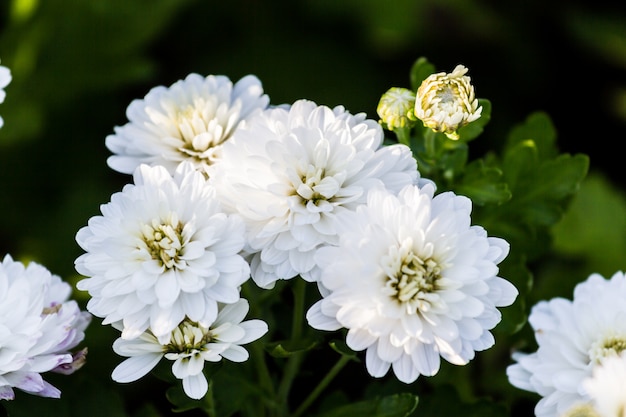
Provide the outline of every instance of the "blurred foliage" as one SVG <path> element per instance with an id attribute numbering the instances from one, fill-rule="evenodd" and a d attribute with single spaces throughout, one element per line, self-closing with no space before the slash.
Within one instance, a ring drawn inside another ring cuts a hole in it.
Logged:
<path id="1" fill-rule="evenodd" d="M 73 236 L 130 177 L 112 172 L 106 165 L 105 136 L 125 121 L 125 106 L 157 85 L 168 85 L 192 72 L 228 75 L 233 81 L 250 72 L 259 76 L 274 105 L 305 97 L 330 106 L 341 104 L 354 113 L 364 111 L 373 119 L 379 96 L 391 86 L 408 85 L 407 70 L 418 56 L 426 56 L 441 70 L 450 71 L 458 62 L 468 66 L 478 96 L 489 100 L 492 119 L 467 150 L 458 153 L 458 184 L 468 195 L 490 183 L 493 194 L 476 196 L 475 221 L 483 224 L 490 234 L 506 237 L 527 258 L 505 260 L 502 274 L 515 282 L 527 301 L 504 310 L 522 330 L 504 329 L 496 333 L 496 348 L 479 354 L 469 366 L 457 367 L 445 363 L 436 378 L 423 378 L 408 387 L 389 376 L 378 381 L 367 376 L 362 363 L 350 362 L 329 388 L 329 395 L 319 403 L 320 415 L 346 415 L 337 406 L 353 398 L 368 398 L 371 403 L 354 403 L 356 409 L 397 405 L 390 414 L 412 409 L 414 396 L 420 397 L 412 415 L 423 417 L 460 413 L 485 416 L 530 416 L 537 397 L 509 386 L 504 371 L 512 348 L 532 349 L 533 335 L 520 321 L 535 301 L 559 295 L 570 298 L 574 286 L 595 271 L 607 276 L 626 267 L 622 259 L 626 244 L 626 182 L 619 153 L 612 149 L 626 126 L 626 16 L 620 4 L 584 1 L 391 0 L 287 0 L 211 2 L 195 0 L 0 0 L 0 61 L 12 71 L 13 79 L 0 110 L 6 124 L 0 131 L 0 251 L 23 261 L 36 260 L 72 283 L 77 279 L 72 263 L 80 253 Z M 95 320 L 86 333 L 90 359 L 84 369 L 70 378 L 60 377 L 54 381 L 64 393 L 58 402 L 17 393 L 17 400 L 3 405 L 9 415 L 102 416 L 156 417 L 174 415 L 166 396 L 169 384 L 151 375 L 139 383 L 122 385 L 111 382 L 110 373 L 119 360 L 110 349 L 116 333 Z M 580 184 L 569 175 L 554 175 L 566 168 L 581 174 L 584 163 L 578 154 L 590 155 L 590 176 Z M 223 388 L 221 409 L 230 412 L 246 397 Z M 546 204 L 537 212 L 526 211 L 515 195 L 534 195 Z M 507 231 L 503 219 L 523 215 L 528 228 Z M 337 352 L 315 352 L 310 360 L 321 364 L 336 360 Z M 307 374 L 302 376 L 301 392 L 311 388 Z M 467 157 L 482 157 L 478 163 L 462 165 Z M 370 381 L 361 391 L 353 382 Z M 501 170 L 502 166 L 517 166 L 516 171 Z M 228 372 L 218 373 L 228 385 Z M 183 415 L 199 415 L 193 408 Z M 391 397 L 400 391 L 410 396 Z M 75 296 L 85 303 L 85 293 Z"/>

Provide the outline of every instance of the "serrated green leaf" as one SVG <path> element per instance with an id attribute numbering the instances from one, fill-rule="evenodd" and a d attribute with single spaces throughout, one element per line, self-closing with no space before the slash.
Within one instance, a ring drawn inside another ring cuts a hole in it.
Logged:
<path id="1" fill-rule="evenodd" d="M 412 394 L 407 393 L 403 393 L 370 400 L 362 401 L 339 407 L 322 413 L 317 417 L 352 417 L 356 416 L 365 417 L 405 417 L 415 410 L 418 403 L 418 397 Z"/>
<path id="2" fill-rule="evenodd" d="M 492 167 L 487 167 L 482 160 L 477 160 L 467 166 L 462 180 L 456 187 L 455 191 L 459 194 L 469 197 L 474 203 L 479 205 L 490 204 L 499 204 L 503 203 L 511 198 L 511 193 L 507 184 L 503 179 L 503 174 L 500 169 Z"/>
<path id="3" fill-rule="evenodd" d="M 517 189 L 519 183 L 532 176 L 538 163 L 538 151 L 535 142 L 531 140 L 525 140 L 508 147 L 505 149 L 502 163 L 504 176 L 507 183 L 512 190 Z"/>
<path id="4" fill-rule="evenodd" d="M 450 151 L 443 154 L 438 163 L 442 168 L 442 174 L 446 181 L 453 183 L 456 177 L 465 170 L 465 166 L 467 163 L 469 152 L 467 144 L 462 142 L 446 140 L 444 148 L 449 148 L 448 143 L 454 143 L 454 147 L 449 147 Z"/>
<path id="5" fill-rule="evenodd" d="M 435 73 L 435 66 L 428 61 L 426 57 L 419 57 L 414 63 L 410 71 L 410 83 L 412 91 L 417 91 L 423 80 L 434 73 Z"/>
<path id="6" fill-rule="evenodd" d="M 580 154 L 576 155 L 562 154 L 551 160 L 540 162 L 538 156 L 539 152 L 535 142 L 530 140 L 525 140 L 508 149 L 503 162 L 505 179 L 513 193 L 516 204 L 532 201 L 559 201 L 577 191 L 581 182 L 587 174 L 589 163 L 588 156 Z"/>
<path id="7" fill-rule="evenodd" d="M 576 155 L 562 154 L 556 158 L 541 165 L 537 174 L 539 182 L 534 189 L 536 194 L 541 194 L 546 196 L 550 195 L 552 199 L 561 199 L 572 194 L 579 189 L 581 183 L 586 176 L 589 165 L 589 158 L 585 155 L 580 154 Z"/>
<path id="8" fill-rule="evenodd" d="M 536 112 L 531 114 L 526 118 L 525 122 L 516 126 L 510 131 L 508 139 L 508 146 L 515 146 L 520 143 L 528 140 L 532 140 L 537 148 L 540 160 L 554 157 L 558 151 L 556 147 L 556 131 L 550 118 L 545 112 Z"/>

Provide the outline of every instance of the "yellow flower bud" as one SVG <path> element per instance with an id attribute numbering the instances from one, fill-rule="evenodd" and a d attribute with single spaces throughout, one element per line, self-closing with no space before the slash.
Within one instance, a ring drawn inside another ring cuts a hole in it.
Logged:
<path id="1" fill-rule="evenodd" d="M 478 106 L 478 101 L 475 97 L 474 88 L 470 82 L 470 77 L 465 75 L 468 70 L 462 65 L 458 65 L 452 73 L 447 74 L 443 72 L 430 75 L 422 83 L 417 91 L 415 106 L 415 116 L 422 121 L 425 126 L 437 132 L 444 132 L 450 139 L 459 140 L 457 130 L 480 117 L 483 108 Z"/>
<path id="2" fill-rule="evenodd" d="M 415 92 L 405 88 L 392 87 L 382 95 L 377 108 L 377 112 L 381 120 L 381 123 L 385 124 L 387 129 L 392 131 L 399 128 L 412 127 L 417 119 L 414 114 L 415 98 Z"/>

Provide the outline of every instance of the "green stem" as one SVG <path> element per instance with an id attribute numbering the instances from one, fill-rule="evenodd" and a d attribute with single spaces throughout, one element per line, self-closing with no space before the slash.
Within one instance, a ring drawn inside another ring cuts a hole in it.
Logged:
<path id="1" fill-rule="evenodd" d="M 292 416 L 293 417 L 298 417 L 304 413 L 308 408 L 317 398 L 328 385 L 341 370 L 350 360 L 350 357 L 343 355 L 340 358 L 304 401 L 300 405 Z"/>
<path id="2" fill-rule="evenodd" d="M 424 133 L 424 146 L 427 159 L 432 162 L 435 162 L 437 157 L 436 146 L 436 132 L 430 129 L 426 129 Z"/>
<path id="3" fill-rule="evenodd" d="M 395 133 L 399 143 L 403 144 L 410 147 L 411 143 L 410 142 L 410 133 L 411 129 L 406 127 L 402 128 L 403 127 L 395 129 L 394 128 L 394 133 Z"/>
<path id="4" fill-rule="evenodd" d="M 294 312 L 292 324 L 292 332 L 291 339 L 296 340 L 300 338 L 302 333 L 304 312 L 304 308 L 306 288 L 306 282 L 301 277 L 296 277 L 296 282 L 293 289 L 294 295 Z"/>
<path id="5" fill-rule="evenodd" d="M 294 352 L 287 360 L 277 394 L 278 403 L 283 415 L 288 415 L 288 399 L 290 390 L 294 380 L 299 370 L 303 357 L 303 352 Z M 294 295 L 294 306 L 292 326 L 291 339 L 293 341 L 300 339 L 302 332 L 306 286 L 306 282 L 300 277 L 296 277 L 293 289 Z"/>
<path id="6" fill-rule="evenodd" d="M 276 393 L 275 391 L 273 382 L 266 362 L 266 356 L 262 344 L 258 341 L 250 343 L 249 347 L 251 351 L 251 359 L 254 365 L 260 386 L 263 392 L 270 398 L 275 398 Z M 242 288 L 242 292 L 249 301 L 251 316 L 260 317 L 259 306 L 263 304 L 258 302 L 258 298 L 249 287 L 250 283 L 245 283 Z M 265 409 L 262 401 L 259 401 L 258 413 L 258 417 L 265 417 Z"/>
<path id="7" fill-rule="evenodd" d="M 217 417 L 217 412 L 216 414 L 213 392 L 213 381 L 209 378 L 208 385 L 208 390 L 206 394 L 203 399 L 204 405 L 203 409 L 209 417 Z"/>
<path id="8" fill-rule="evenodd" d="M 249 345 L 249 346 L 252 351 L 254 358 L 253 362 L 259 379 L 259 383 L 263 391 L 268 395 L 272 397 L 275 395 L 274 385 L 267 366 L 265 359 L 265 352 L 262 347 L 260 343 L 253 343 Z"/>

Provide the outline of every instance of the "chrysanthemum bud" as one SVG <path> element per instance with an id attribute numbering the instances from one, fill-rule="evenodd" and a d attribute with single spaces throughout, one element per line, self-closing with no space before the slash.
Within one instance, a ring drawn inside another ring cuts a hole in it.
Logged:
<path id="1" fill-rule="evenodd" d="M 414 112 L 415 100 L 416 96 L 414 92 L 406 88 L 392 87 L 382 95 L 377 108 L 377 113 L 387 129 L 392 131 L 399 128 L 408 128 L 412 127 L 417 119 Z"/>
<path id="2" fill-rule="evenodd" d="M 415 106 L 415 115 L 423 122 L 425 126 L 437 132 L 444 132 L 450 139 L 459 140 L 457 130 L 469 123 L 476 120 L 481 116 L 482 108 L 478 106 L 478 101 L 475 97 L 474 88 L 470 82 L 470 77 L 465 75 L 468 70 L 462 65 L 457 65 L 453 72 L 448 74 L 443 72 L 430 75 L 422 83 L 417 91 Z"/>

